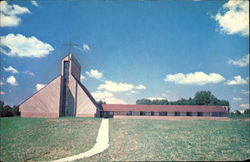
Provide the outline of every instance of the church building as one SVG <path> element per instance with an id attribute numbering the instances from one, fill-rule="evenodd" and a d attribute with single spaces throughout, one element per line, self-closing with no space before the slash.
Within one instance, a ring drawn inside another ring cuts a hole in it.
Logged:
<path id="1" fill-rule="evenodd" d="M 72 54 L 70 54 L 63 59 L 62 58 L 61 67 L 61 74 L 21 104 L 20 103 L 19 109 L 22 117 L 36 117 L 40 118 L 60 117 L 65 116 L 88 117 L 99 117 L 101 111 L 97 104 L 95 100 L 87 89 L 80 83 L 81 66 L 77 60 L 76 60 Z"/>
<path id="2" fill-rule="evenodd" d="M 126 116 L 196 116 L 206 116 L 221 117 L 225 116 L 228 112 L 228 108 L 225 106 L 180 105 L 130 105 L 126 104 L 122 105 L 118 104 L 109 104 L 97 105 L 96 101 L 92 96 L 90 92 L 80 83 L 81 66 L 71 53 L 69 55 L 62 59 L 61 66 L 61 74 L 41 89 L 34 94 L 29 98 L 19 105 L 19 109 L 22 117 L 52 118 L 60 117 L 64 116 L 83 117 L 103 117 Z"/>

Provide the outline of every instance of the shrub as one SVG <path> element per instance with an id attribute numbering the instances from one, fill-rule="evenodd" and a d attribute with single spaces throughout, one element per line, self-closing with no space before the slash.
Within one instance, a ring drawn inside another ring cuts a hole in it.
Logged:
<path id="1" fill-rule="evenodd" d="M 2 101 L 0 101 L 0 117 L 6 117 L 19 116 L 20 114 L 19 110 L 19 106 L 14 106 L 12 107 L 8 105 L 4 105 L 4 102 Z"/>

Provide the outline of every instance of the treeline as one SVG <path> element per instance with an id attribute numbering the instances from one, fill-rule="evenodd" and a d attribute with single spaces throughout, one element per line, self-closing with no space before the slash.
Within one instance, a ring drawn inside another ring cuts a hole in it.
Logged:
<path id="1" fill-rule="evenodd" d="M 8 105 L 5 105 L 3 101 L 0 101 L 0 117 L 6 117 L 19 116 L 20 114 L 19 110 L 19 106 L 14 106 L 12 107 Z"/>
<path id="2" fill-rule="evenodd" d="M 248 109 L 244 110 L 243 112 L 240 112 L 239 110 L 233 111 L 235 112 L 230 112 L 228 115 L 229 118 L 234 119 L 245 119 L 250 118 L 250 109 Z"/>
<path id="3" fill-rule="evenodd" d="M 216 98 L 210 91 L 200 91 L 196 92 L 196 93 L 194 98 L 192 98 L 186 99 L 182 98 L 176 101 L 169 101 L 166 99 L 159 100 L 141 99 L 136 100 L 136 104 L 139 105 L 203 105 L 220 106 L 229 106 L 229 102 L 225 100 L 221 100 Z"/>

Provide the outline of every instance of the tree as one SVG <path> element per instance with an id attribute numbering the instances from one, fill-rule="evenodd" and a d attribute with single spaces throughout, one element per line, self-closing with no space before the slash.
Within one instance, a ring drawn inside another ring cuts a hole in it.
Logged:
<path id="1" fill-rule="evenodd" d="M 0 117 L 9 117 L 16 116 L 20 115 L 19 108 L 19 106 L 14 106 L 12 107 L 8 105 L 4 105 L 4 102 L 0 100 Z"/>
<path id="2" fill-rule="evenodd" d="M 98 105 L 106 104 L 106 102 L 101 100 L 96 102 Z"/>
<path id="3" fill-rule="evenodd" d="M 0 100 L 0 108 L 3 108 L 4 104 L 4 102 Z"/>
<path id="4" fill-rule="evenodd" d="M 101 109 L 102 109 L 102 104 L 106 104 L 106 102 L 101 100 L 96 102 L 98 107 Z"/>
<path id="5" fill-rule="evenodd" d="M 136 104 L 139 105 L 151 105 L 151 100 L 147 99 L 138 99 L 140 100 L 136 100 Z"/>
<path id="6" fill-rule="evenodd" d="M 19 116 L 20 114 L 19 110 L 19 106 L 16 106 L 16 105 L 12 107 L 12 110 L 13 116 Z"/>
<path id="7" fill-rule="evenodd" d="M 169 103 L 167 99 L 162 99 L 164 100 L 158 100 L 159 105 L 168 105 Z"/>
<path id="8" fill-rule="evenodd" d="M 188 102 L 188 105 L 195 105 L 195 103 L 194 98 L 193 100 L 190 96 L 187 102 Z"/>
<path id="9" fill-rule="evenodd" d="M 229 102 L 225 100 L 220 100 L 215 97 L 210 91 L 200 91 L 196 92 L 195 96 L 192 100 L 192 98 L 186 99 L 182 98 L 176 101 L 169 101 L 166 99 L 160 100 L 154 99 L 156 100 L 144 99 L 140 99 L 136 100 L 136 104 L 139 105 L 202 105 L 219 106 L 226 106 L 228 107 L 228 111 L 230 110 L 229 106 Z"/>
<path id="10" fill-rule="evenodd" d="M 188 105 L 188 101 L 186 99 L 182 98 L 181 99 L 176 101 L 176 105 Z"/>
<path id="11" fill-rule="evenodd" d="M 250 114 L 250 109 L 246 109 L 244 112 L 244 114 Z"/>
<path id="12" fill-rule="evenodd" d="M 236 114 L 238 115 L 242 113 L 238 110 L 236 110 L 235 113 Z"/>
<path id="13" fill-rule="evenodd" d="M 214 96 L 210 91 L 199 91 L 197 92 L 196 93 L 194 99 L 195 103 L 198 105 L 214 105 L 214 104 L 216 101 L 217 100 Z"/>

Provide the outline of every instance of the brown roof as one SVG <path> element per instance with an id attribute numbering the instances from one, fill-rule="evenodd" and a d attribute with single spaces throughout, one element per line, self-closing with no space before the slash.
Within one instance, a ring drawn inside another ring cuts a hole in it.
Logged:
<path id="1" fill-rule="evenodd" d="M 103 107 L 103 111 L 139 111 L 152 112 L 150 111 L 159 112 L 218 112 L 227 113 L 227 111 L 225 108 L 225 106 L 214 106 L 188 105 L 137 105 L 119 104 L 103 104 L 102 107 Z"/>

